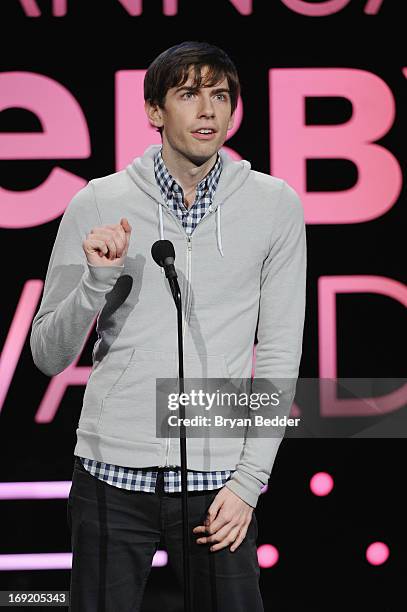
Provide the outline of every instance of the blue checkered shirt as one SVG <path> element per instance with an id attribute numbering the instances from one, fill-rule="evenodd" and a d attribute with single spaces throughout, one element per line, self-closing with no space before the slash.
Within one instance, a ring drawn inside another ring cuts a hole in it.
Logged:
<path id="1" fill-rule="evenodd" d="M 184 196 L 182 188 L 170 174 L 163 160 L 160 148 L 154 159 L 154 165 L 155 177 L 160 189 L 164 202 L 181 222 L 187 234 L 191 235 L 198 223 L 206 214 L 213 199 L 222 169 L 222 162 L 218 153 L 216 162 L 211 170 L 196 187 L 196 196 L 192 205 L 188 209 L 184 203 Z M 135 491 L 155 492 L 158 470 L 153 468 L 130 468 L 105 463 L 81 457 L 82 464 L 86 470 L 99 479 L 117 487 Z M 234 470 L 207 471 L 203 472 L 188 470 L 187 475 L 188 491 L 214 490 L 223 486 Z M 181 489 L 181 472 L 179 466 L 171 466 L 164 470 L 164 491 L 168 493 L 179 493 Z"/>

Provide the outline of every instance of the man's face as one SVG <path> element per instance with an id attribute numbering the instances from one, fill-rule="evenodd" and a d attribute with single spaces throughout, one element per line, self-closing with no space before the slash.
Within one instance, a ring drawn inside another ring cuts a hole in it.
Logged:
<path id="1" fill-rule="evenodd" d="M 190 71 L 188 81 L 181 87 L 174 87 L 169 89 L 166 95 L 164 109 L 156 107 L 149 112 L 150 121 L 157 127 L 163 127 L 163 145 L 169 151 L 187 158 L 197 165 L 201 165 L 217 153 L 227 138 L 227 131 L 232 128 L 234 116 L 231 116 L 231 102 L 227 78 L 210 87 L 205 86 L 198 89 L 193 89 L 193 72 Z M 212 129 L 211 134 L 201 134 L 197 131 L 204 128 Z M 203 84 L 206 69 L 203 69 Z"/>

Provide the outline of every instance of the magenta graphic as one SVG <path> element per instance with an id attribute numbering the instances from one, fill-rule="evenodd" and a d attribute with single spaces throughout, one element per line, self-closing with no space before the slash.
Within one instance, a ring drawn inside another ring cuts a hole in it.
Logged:
<path id="1" fill-rule="evenodd" d="M 280 2 L 293 12 L 310 17 L 322 17 L 335 14 L 347 7 L 353 0 L 326 0 L 316 3 L 304 0 L 280 0 Z M 114 0 L 131 16 L 136 17 L 142 15 L 143 11 L 143 0 Z M 40 17 L 42 13 L 39 3 L 34 0 L 19 0 L 22 9 L 27 17 Z M 253 0 L 223 0 L 229 2 L 234 9 L 241 15 L 252 15 L 253 11 Z M 55 17 L 65 17 L 68 13 L 68 0 L 51 0 L 52 6 L 52 15 Z M 179 11 L 177 0 L 162 0 L 162 11 L 164 15 L 169 17 L 177 15 Z M 365 0 L 364 13 L 368 15 L 376 15 L 382 7 L 384 0 Z"/>

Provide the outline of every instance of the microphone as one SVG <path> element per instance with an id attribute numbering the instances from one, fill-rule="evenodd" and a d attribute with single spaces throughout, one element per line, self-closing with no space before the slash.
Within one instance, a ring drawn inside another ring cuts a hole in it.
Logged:
<path id="1" fill-rule="evenodd" d="M 177 274 L 174 266 L 175 256 L 175 250 L 172 242 L 168 240 L 158 240 L 152 245 L 151 249 L 151 253 L 154 260 L 159 266 L 164 268 L 166 276 L 169 279 L 177 278 Z"/>
<path id="2" fill-rule="evenodd" d="M 181 294 L 177 278 L 177 274 L 174 266 L 175 256 L 175 250 L 172 242 L 168 240 L 158 240 L 151 246 L 151 253 L 154 260 L 160 267 L 164 268 L 166 276 L 168 280 L 175 303 L 178 310 L 181 310 Z"/>

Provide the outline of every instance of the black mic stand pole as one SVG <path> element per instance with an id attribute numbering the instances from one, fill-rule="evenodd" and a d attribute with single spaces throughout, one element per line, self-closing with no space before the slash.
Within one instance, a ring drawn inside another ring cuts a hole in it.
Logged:
<path id="1" fill-rule="evenodd" d="M 179 402 L 179 418 L 181 419 L 180 434 L 181 479 L 181 492 L 182 512 L 183 534 L 183 557 L 184 579 L 184 612 L 192 612 L 191 586 L 190 577 L 189 533 L 188 504 L 187 471 L 186 438 L 186 429 L 184 424 L 185 414 L 185 406 Z M 182 326 L 182 311 L 181 294 L 178 282 L 176 276 L 171 276 L 171 271 L 167 268 L 166 273 L 177 310 L 178 338 L 179 383 L 179 394 L 184 393 L 183 347 Z"/>

